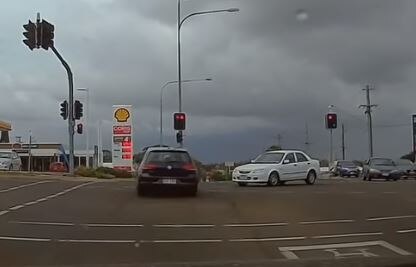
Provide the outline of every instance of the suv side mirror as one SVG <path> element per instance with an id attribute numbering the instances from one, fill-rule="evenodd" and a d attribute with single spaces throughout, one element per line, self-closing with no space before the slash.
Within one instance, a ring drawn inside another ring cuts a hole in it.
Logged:
<path id="1" fill-rule="evenodd" d="M 287 159 L 286 158 L 283 162 L 283 164 L 289 164 L 291 162 Z"/>

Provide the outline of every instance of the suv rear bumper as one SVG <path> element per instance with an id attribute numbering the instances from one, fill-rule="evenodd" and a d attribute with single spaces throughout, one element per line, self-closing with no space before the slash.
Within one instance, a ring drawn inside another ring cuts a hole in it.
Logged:
<path id="1" fill-rule="evenodd" d="M 138 184 L 140 185 L 144 185 L 165 186 L 176 186 L 180 187 L 193 186 L 197 185 L 199 183 L 199 179 L 196 177 L 185 177 L 187 178 L 181 177 L 139 177 L 138 180 Z"/>

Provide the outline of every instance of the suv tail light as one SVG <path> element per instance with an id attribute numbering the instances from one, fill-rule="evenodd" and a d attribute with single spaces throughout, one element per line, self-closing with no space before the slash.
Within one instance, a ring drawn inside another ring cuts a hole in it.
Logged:
<path id="1" fill-rule="evenodd" d="M 183 165 L 182 168 L 187 171 L 190 172 L 196 172 L 197 170 L 195 166 L 193 166 L 195 165 L 191 163 L 187 163 Z"/>

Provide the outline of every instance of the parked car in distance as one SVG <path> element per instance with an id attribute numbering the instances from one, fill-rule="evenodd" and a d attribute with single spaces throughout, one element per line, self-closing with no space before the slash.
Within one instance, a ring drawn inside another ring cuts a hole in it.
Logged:
<path id="1" fill-rule="evenodd" d="M 13 151 L 4 151 L 0 152 L 0 170 L 15 171 L 20 171 L 22 167 L 22 164 L 20 156 L 15 152 Z"/>
<path id="2" fill-rule="evenodd" d="M 345 177 L 345 176 L 349 177 L 353 176 L 355 177 L 359 177 L 360 173 L 360 169 L 359 168 L 354 162 L 350 161 L 343 160 L 341 161 L 337 161 L 332 172 L 334 176 L 338 176 Z"/>
<path id="3" fill-rule="evenodd" d="M 63 162 L 52 162 L 49 167 L 49 171 L 52 172 L 68 172 L 68 170 L 66 166 Z"/>
<path id="4" fill-rule="evenodd" d="M 412 174 L 413 174 L 415 170 L 415 166 L 413 162 L 409 160 L 405 159 L 399 159 L 394 161 L 395 163 L 395 164 L 400 172 L 402 178 L 407 178 Z"/>
<path id="5" fill-rule="evenodd" d="M 137 172 L 137 191 L 138 195 L 143 195 L 149 192 L 156 187 L 182 188 L 186 190 L 189 194 L 194 196 L 197 194 L 199 179 L 197 169 L 190 155 L 187 150 L 181 148 L 161 147 L 149 147 L 146 150 Z"/>
<path id="6" fill-rule="evenodd" d="M 302 151 L 292 150 L 279 150 L 277 151 L 270 151 L 260 155 L 249 164 L 243 165 L 235 168 L 232 174 L 232 180 L 240 186 L 244 186 L 250 183 L 266 183 L 270 186 L 275 186 L 290 181 L 299 180 L 303 180 L 308 184 L 314 184 L 320 173 L 320 168 L 319 161 L 312 159 Z"/>
<path id="7" fill-rule="evenodd" d="M 397 167 L 392 159 L 386 158 L 378 158 L 374 157 L 369 159 L 366 165 L 364 165 L 363 172 L 363 180 L 367 180 L 370 181 L 373 179 L 398 180 L 400 178 L 401 174 Z"/>

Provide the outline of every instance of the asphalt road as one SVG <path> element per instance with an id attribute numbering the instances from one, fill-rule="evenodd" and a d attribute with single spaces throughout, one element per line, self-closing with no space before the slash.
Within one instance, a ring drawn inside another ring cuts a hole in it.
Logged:
<path id="1" fill-rule="evenodd" d="M 202 183 L 197 198 L 189 197 L 176 193 L 161 191 L 152 196 L 140 197 L 136 195 L 134 181 L 80 180 L 64 180 L 51 177 L 31 178 L 15 178 L 1 176 L 0 181 L 0 266 L 43 266 L 48 265 L 71 266 L 257 266 L 397 266 L 401 263 L 416 264 L 416 180 L 392 182 L 366 182 L 355 179 L 320 180 L 313 186 L 298 183 L 275 187 L 256 186 L 248 187 L 239 187 L 231 183 Z"/>

